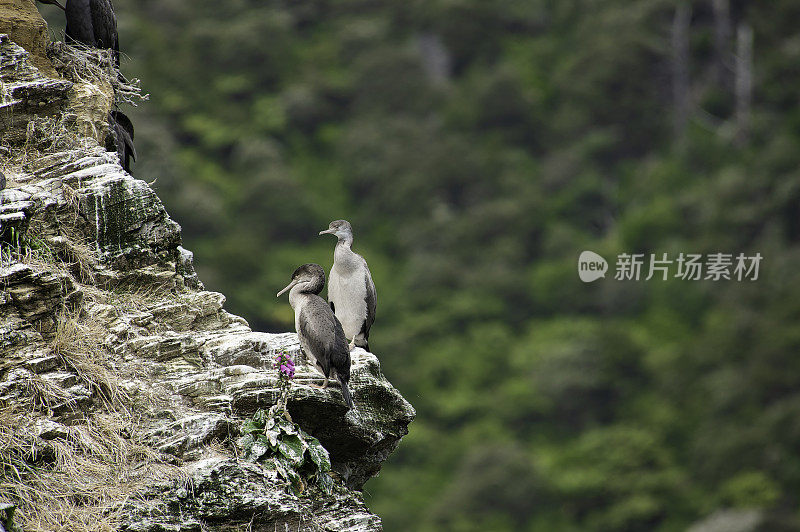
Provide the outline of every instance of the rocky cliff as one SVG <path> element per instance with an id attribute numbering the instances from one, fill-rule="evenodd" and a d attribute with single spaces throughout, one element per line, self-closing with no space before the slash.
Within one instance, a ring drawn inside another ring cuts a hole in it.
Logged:
<path id="1" fill-rule="evenodd" d="M 191 253 L 181 247 L 181 232 L 148 184 L 123 172 L 116 154 L 105 150 L 106 116 L 115 98 L 108 83 L 71 64 L 63 46 L 47 46 L 33 0 L 2 0 L 0 19 L 14 20 L 0 37 L 0 168 L 8 182 L 0 196 L 0 288 L 0 521 L 26 530 L 381 530 L 380 520 L 365 507 L 359 491 L 398 444 L 416 413 L 382 374 L 377 357 L 360 349 L 354 350 L 351 385 L 357 409 L 348 413 L 337 388 L 321 390 L 308 385 L 322 381 L 300 352 L 295 334 L 254 333 L 244 319 L 226 312 L 224 295 L 204 290 L 193 269 Z M 279 398 L 278 375 L 271 362 L 279 349 L 294 355 L 298 370 L 289 392 L 288 409 L 294 422 L 321 442 L 330 455 L 332 487 L 324 490 L 310 483 L 294 491 L 274 463 L 246 461 L 239 437 L 243 425 L 257 410 L 272 407 Z"/>

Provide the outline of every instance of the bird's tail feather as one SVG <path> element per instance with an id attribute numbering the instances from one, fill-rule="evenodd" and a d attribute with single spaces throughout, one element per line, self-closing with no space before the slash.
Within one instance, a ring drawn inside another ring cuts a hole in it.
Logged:
<path id="1" fill-rule="evenodd" d="M 351 410 L 354 406 L 352 398 L 347 382 L 342 379 L 337 375 L 339 381 L 341 385 L 341 391 L 345 402 Z"/>

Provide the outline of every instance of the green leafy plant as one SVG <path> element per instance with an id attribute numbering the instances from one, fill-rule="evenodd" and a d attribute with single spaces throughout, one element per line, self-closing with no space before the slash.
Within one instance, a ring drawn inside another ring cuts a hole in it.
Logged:
<path id="1" fill-rule="evenodd" d="M 6 229 L 0 226 L 0 262 L 5 263 L 9 263 L 17 261 L 29 261 L 52 262 L 57 259 L 55 254 L 45 240 L 37 236 L 32 236 L 30 233 L 13 226 L 11 226 Z"/>
<path id="2" fill-rule="evenodd" d="M 254 461 L 272 460 L 279 474 L 290 483 L 292 490 L 297 494 L 304 492 L 308 485 L 308 480 L 314 480 L 326 493 L 331 491 L 332 480 L 329 474 L 331 467 L 329 454 L 317 439 L 303 431 L 298 425 L 293 422 L 288 412 L 287 405 L 292 380 L 295 374 L 295 366 L 291 357 L 284 350 L 279 350 L 274 358 L 274 367 L 278 372 L 280 396 L 277 402 L 266 412 L 261 408 L 255 413 L 252 419 L 244 424 L 240 444 L 245 451 L 245 458 Z"/>
<path id="3" fill-rule="evenodd" d="M 302 494 L 307 488 L 310 481 L 315 481 L 321 489 L 327 493 L 331 491 L 333 481 L 330 475 L 331 466 L 329 454 L 319 441 L 281 414 L 279 408 L 273 407 L 267 412 L 260 408 L 254 415 L 253 418 L 245 423 L 242 430 L 243 435 L 239 442 L 240 446 L 245 450 L 245 458 L 252 461 L 263 461 L 272 460 L 279 474 L 290 483 L 292 491 L 296 494 Z"/>

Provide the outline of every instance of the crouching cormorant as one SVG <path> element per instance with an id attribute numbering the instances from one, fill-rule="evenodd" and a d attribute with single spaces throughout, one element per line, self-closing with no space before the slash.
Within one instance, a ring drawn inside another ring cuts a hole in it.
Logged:
<path id="1" fill-rule="evenodd" d="M 353 409 L 353 403 L 349 388 L 351 360 L 346 337 L 341 325 L 332 311 L 319 295 L 325 283 L 325 273 L 320 265 L 309 263 L 298 267 L 292 275 L 292 280 L 277 296 L 289 291 L 289 301 L 295 313 L 295 326 L 303 352 L 311 355 L 315 362 L 315 366 L 325 377 L 323 389 L 327 387 L 330 377 L 335 377 L 341 385 L 342 396 L 349 409 Z"/>
<path id="2" fill-rule="evenodd" d="M 333 234 L 338 237 L 328 287 L 328 298 L 332 310 L 341 322 L 346 336 L 351 339 L 350 349 L 357 346 L 369 351 L 368 341 L 370 329 L 375 319 L 377 300 L 376 289 L 368 265 L 363 257 L 352 251 L 353 236 L 351 224 L 345 220 L 337 220 L 330 223 L 329 228 L 318 234 Z"/>
<path id="3" fill-rule="evenodd" d="M 107 145 L 107 149 L 113 149 L 117 151 L 122 166 L 128 173 L 132 173 L 131 169 L 130 160 L 136 161 L 136 151 L 133 143 L 134 135 L 134 128 L 132 123 L 126 115 L 120 111 L 115 110 L 110 112 L 108 117 L 111 135 L 114 141 L 114 145 Z"/>
<path id="4" fill-rule="evenodd" d="M 65 11 L 66 19 L 65 37 L 67 42 L 78 42 L 94 48 L 112 50 L 116 66 L 119 67 L 119 44 L 116 18 L 111 0 L 66 0 L 66 7 L 59 4 L 57 0 L 37 0 L 42 3 L 54 5 Z"/>

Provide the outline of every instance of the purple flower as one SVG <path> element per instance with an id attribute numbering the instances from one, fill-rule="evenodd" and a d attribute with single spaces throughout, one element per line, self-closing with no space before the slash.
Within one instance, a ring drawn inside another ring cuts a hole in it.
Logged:
<path id="1" fill-rule="evenodd" d="M 282 376 L 288 379 L 293 379 L 295 372 L 295 365 L 291 358 L 287 354 L 282 351 L 281 350 L 275 358 L 275 366 L 278 370 L 281 375 Z"/>
<path id="2" fill-rule="evenodd" d="M 290 366 L 285 364 L 280 366 L 280 372 L 284 374 L 289 379 L 293 378 L 295 372 L 294 367 L 290 367 Z"/>

